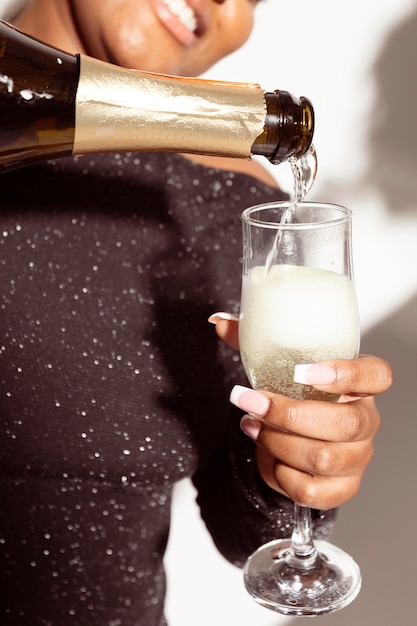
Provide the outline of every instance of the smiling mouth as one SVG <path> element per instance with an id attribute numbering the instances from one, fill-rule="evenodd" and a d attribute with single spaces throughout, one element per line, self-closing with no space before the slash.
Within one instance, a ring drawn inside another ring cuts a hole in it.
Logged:
<path id="1" fill-rule="evenodd" d="M 188 30 L 193 33 L 197 30 L 197 18 L 194 11 L 188 4 L 185 0 L 162 0 L 163 3 L 167 8 L 181 23 Z"/>

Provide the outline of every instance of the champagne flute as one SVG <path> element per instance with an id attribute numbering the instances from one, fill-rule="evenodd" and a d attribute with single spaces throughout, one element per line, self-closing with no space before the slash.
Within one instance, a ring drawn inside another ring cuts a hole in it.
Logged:
<path id="1" fill-rule="evenodd" d="M 358 312 L 353 278 L 351 248 L 351 212 L 342 206 L 307 201 L 298 203 L 288 224 L 288 212 L 292 207 L 287 201 L 250 207 L 242 213 L 243 233 L 243 272 L 239 338 L 242 361 L 252 387 L 281 393 L 299 399 L 337 401 L 338 396 L 318 391 L 293 381 L 295 365 L 335 358 L 351 359 L 357 356 L 360 337 Z M 287 615 L 317 615 L 335 611 L 348 605 L 359 593 L 361 582 L 360 568 L 350 556 L 337 547 L 325 541 L 313 539 L 313 529 L 310 509 L 295 504 L 292 538 L 273 541 L 259 548 L 248 560 L 244 570 L 245 586 L 254 599 L 265 607 Z"/>

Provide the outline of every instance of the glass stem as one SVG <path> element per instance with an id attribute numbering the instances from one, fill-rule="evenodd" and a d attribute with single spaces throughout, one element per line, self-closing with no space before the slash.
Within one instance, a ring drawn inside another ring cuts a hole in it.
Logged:
<path id="1" fill-rule="evenodd" d="M 291 547 L 286 559 L 287 564 L 292 567 L 300 569 L 308 569 L 316 567 L 319 557 L 314 545 L 312 526 L 311 509 L 294 504 L 294 522 L 291 540 Z"/>

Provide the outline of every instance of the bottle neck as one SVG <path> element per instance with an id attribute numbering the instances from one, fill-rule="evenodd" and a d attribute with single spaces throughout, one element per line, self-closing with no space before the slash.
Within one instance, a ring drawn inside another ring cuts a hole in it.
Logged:
<path id="1" fill-rule="evenodd" d="M 252 149 L 253 154 L 266 156 L 272 163 L 277 164 L 292 158 L 299 158 L 307 152 L 312 142 L 314 131 L 314 110 L 309 100 L 305 97 L 297 98 L 288 92 L 276 90 L 265 94 L 267 111 L 263 133 L 256 140 Z"/>
<path id="2" fill-rule="evenodd" d="M 80 55 L 80 76 L 76 99 L 76 129 L 74 143 L 74 155 L 89 152 L 124 150 L 171 151 L 244 158 L 250 158 L 253 143 L 262 132 L 266 113 L 265 94 L 258 85 L 167 76 L 134 70 L 128 70 Z"/>

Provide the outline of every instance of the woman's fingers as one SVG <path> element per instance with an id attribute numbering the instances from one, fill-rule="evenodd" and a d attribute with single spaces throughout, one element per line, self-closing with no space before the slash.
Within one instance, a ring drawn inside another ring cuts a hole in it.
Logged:
<path id="1" fill-rule="evenodd" d="M 352 476 L 333 477 L 312 475 L 278 461 L 262 449 L 258 447 L 256 451 L 258 469 L 263 479 L 270 488 L 286 496 L 300 505 L 323 510 L 339 507 L 357 494 L 360 488 L 362 473 L 358 473 Z"/>
<path id="2" fill-rule="evenodd" d="M 325 441 L 300 436 L 282 432 L 264 424 L 261 428 L 256 440 L 258 445 L 274 458 L 287 465 L 314 476 L 327 477 L 344 477 L 353 476 L 358 473 L 362 473 L 372 458 L 373 450 L 372 437 L 354 442 Z"/>
<path id="3" fill-rule="evenodd" d="M 219 312 L 211 315 L 208 319 L 209 322 L 215 325 L 217 334 L 226 344 L 235 349 L 238 349 L 239 345 L 238 338 L 238 317 L 237 317 L 230 313 L 224 312 Z"/>
<path id="4" fill-rule="evenodd" d="M 344 360 L 331 360 L 323 362 L 296 366 L 294 378 L 297 382 L 310 385 L 317 389 L 336 394 L 342 394 L 343 399 L 368 395 L 376 395 L 384 392 L 392 385 L 392 371 L 390 365 L 383 359 L 368 355 L 360 355 L 358 359 Z"/>
<path id="5" fill-rule="evenodd" d="M 304 437 L 332 442 L 356 442 L 375 437 L 380 425 L 380 415 L 376 408 L 374 397 L 367 397 L 344 403 L 337 403 L 310 401 L 301 401 L 289 400 L 281 396 L 276 396 L 271 399 L 271 409 L 263 419 L 273 427 Z"/>
<path id="6" fill-rule="evenodd" d="M 230 398 L 232 403 L 258 419 L 259 423 L 267 425 L 278 431 L 288 433 L 302 437 L 331 442 L 353 442 L 360 441 L 374 437 L 380 426 L 380 416 L 373 397 L 365 397 L 349 403 L 335 403 L 316 401 L 296 400 L 277 394 L 256 391 L 245 387 L 237 386 L 232 390 Z"/>

